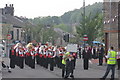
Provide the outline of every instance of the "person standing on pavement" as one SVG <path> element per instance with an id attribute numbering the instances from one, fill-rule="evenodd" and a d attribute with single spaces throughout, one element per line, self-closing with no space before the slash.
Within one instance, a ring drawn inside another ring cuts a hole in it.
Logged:
<path id="1" fill-rule="evenodd" d="M 92 58 L 95 59 L 97 58 L 96 53 L 96 48 L 97 47 L 93 46 L 92 51 Z"/>
<path id="2" fill-rule="evenodd" d="M 99 65 L 97 66 L 102 66 L 103 63 L 104 51 L 103 45 L 100 45 L 99 52 Z"/>
<path id="3" fill-rule="evenodd" d="M 118 70 L 120 70 L 120 47 L 117 54 L 117 60 Z"/>
<path id="4" fill-rule="evenodd" d="M 113 50 L 115 49 L 112 47 L 111 46 L 109 52 L 108 50 L 108 55 L 105 57 L 109 60 L 107 60 L 107 65 L 108 63 L 106 71 L 104 75 L 101 79 L 104 80 L 107 76 L 109 73 L 111 69 L 112 71 L 111 79 L 109 80 L 114 80 L 115 70 L 115 66 L 117 62 L 116 59 L 117 61 L 116 56 L 117 58 L 117 52 Z"/>
<path id="5" fill-rule="evenodd" d="M 81 46 L 78 46 L 78 51 L 79 57 L 81 60 Z"/>
<path id="6" fill-rule="evenodd" d="M 83 56 L 83 64 L 84 70 L 88 70 L 89 62 L 89 56 L 90 56 L 88 52 L 88 48 L 86 46 L 85 50 L 84 48 L 82 52 Z"/>
<path id="7" fill-rule="evenodd" d="M 15 68 L 16 61 L 15 63 L 16 60 L 15 58 L 16 56 L 16 54 L 14 48 L 15 47 L 11 47 L 9 54 L 10 62 L 10 68 Z"/>

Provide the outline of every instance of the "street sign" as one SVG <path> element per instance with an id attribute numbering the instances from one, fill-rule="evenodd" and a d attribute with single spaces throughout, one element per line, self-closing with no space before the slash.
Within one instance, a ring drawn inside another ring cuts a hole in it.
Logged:
<path id="1" fill-rule="evenodd" d="M 83 41 L 88 41 L 88 37 L 86 36 L 87 37 L 83 37 Z"/>
<path id="2" fill-rule="evenodd" d="M 12 35 L 10 34 L 9 35 L 8 33 L 7 38 L 9 41 L 12 37 Z"/>

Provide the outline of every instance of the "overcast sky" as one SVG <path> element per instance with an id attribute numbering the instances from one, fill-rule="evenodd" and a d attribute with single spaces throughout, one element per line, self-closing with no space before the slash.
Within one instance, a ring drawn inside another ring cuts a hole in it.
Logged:
<path id="1" fill-rule="evenodd" d="M 79 8 L 83 6 L 83 0 L 0 0 L 0 8 L 4 8 L 5 6 L 5 4 L 14 4 L 15 15 L 20 16 L 31 18 L 37 17 L 40 16 L 60 16 L 64 14 L 66 12 L 76 9 L 81 9 Z M 101 2 L 104 0 L 86 0 L 86 5 L 95 3 L 96 2 Z"/>

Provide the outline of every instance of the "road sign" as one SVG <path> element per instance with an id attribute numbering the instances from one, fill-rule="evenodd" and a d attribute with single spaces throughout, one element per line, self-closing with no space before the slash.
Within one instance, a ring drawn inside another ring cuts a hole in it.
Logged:
<path id="1" fill-rule="evenodd" d="M 7 40 L 8 38 L 10 40 L 12 37 L 11 33 L 10 35 L 9 33 L 7 36 Z"/>
<path id="2" fill-rule="evenodd" d="M 87 37 L 83 37 L 83 41 L 88 41 L 88 37 L 86 36 Z"/>

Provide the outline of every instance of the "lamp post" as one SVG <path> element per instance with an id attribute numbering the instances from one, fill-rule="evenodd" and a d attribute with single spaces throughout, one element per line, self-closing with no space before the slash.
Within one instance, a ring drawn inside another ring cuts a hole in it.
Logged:
<path id="1" fill-rule="evenodd" d="M 50 38 L 49 36 L 49 42 L 53 44 L 52 37 L 53 39 L 52 35 Z"/>
<path id="2" fill-rule="evenodd" d="M 109 9 L 110 10 L 109 13 L 109 19 L 112 19 L 112 14 L 111 16 L 112 12 L 111 11 L 112 7 L 111 9 L 112 1 L 113 0 L 110 0 Z M 111 24 L 112 24 L 110 20 L 109 29 L 109 43 L 108 43 L 110 48 L 111 44 L 111 40 L 110 42 L 111 37 L 110 39 L 111 35 L 110 33 L 111 29 Z"/>
<path id="3" fill-rule="evenodd" d="M 84 29 L 84 35 L 85 33 L 85 0 L 83 0 L 83 11 L 84 23 L 84 27 L 83 25 Z"/>
<path id="4" fill-rule="evenodd" d="M 25 30 L 22 30 L 22 38 L 24 42 L 25 40 Z"/>
<path id="5" fill-rule="evenodd" d="M 84 23 L 83 28 L 84 26 L 84 38 L 86 36 L 85 33 L 85 0 L 83 0 L 83 14 L 84 20 L 83 18 Z M 84 44 L 84 50 L 85 48 L 85 42 L 83 38 Z"/>
<path id="6" fill-rule="evenodd" d="M 41 43 L 43 43 L 43 32 L 44 28 L 42 28 L 41 31 Z"/>

